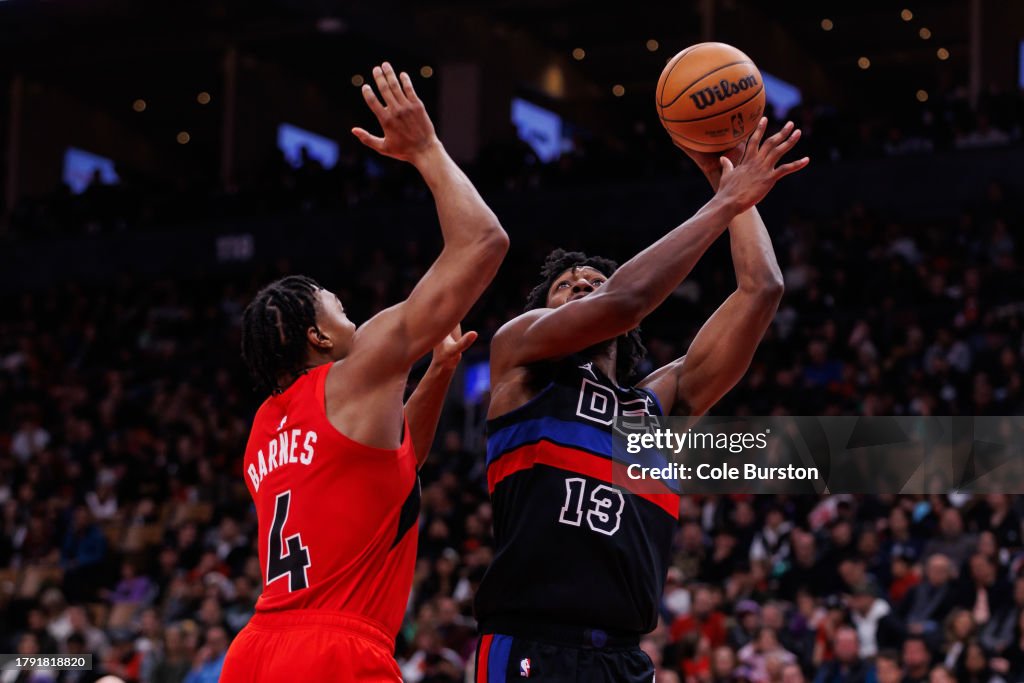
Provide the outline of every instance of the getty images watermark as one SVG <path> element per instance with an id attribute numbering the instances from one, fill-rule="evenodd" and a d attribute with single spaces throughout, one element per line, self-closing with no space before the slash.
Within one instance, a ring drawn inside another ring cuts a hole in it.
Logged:
<path id="1" fill-rule="evenodd" d="M 761 493 L 816 494 L 831 493 L 918 494 L 959 492 L 970 493 L 1024 493 L 1024 416 L 936 417 L 873 416 L 869 417 L 708 417 L 700 419 L 630 416 L 615 419 L 611 425 L 613 482 L 625 490 L 640 493 Z"/>
<path id="2" fill-rule="evenodd" d="M 726 480 L 792 480 L 815 481 L 820 479 L 820 473 L 817 467 L 794 466 L 791 462 L 780 466 L 760 466 L 754 462 L 746 462 L 739 466 L 731 465 L 726 461 L 711 461 L 688 465 L 684 463 L 667 460 L 662 466 L 645 466 L 639 463 L 627 464 L 627 476 L 635 480 L 721 481 Z M 770 428 L 760 432 L 695 431 L 692 427 L 678 433 L 669 428 L 655 428 L 649 431 L 629 433 L 625 435 L 627 454 L 638 455 L 646 451 L 655 451 L 679 456 L 685 452 L 696 451 L 723 451 L 733 454 L 747 453 L 767 450 Z"/>

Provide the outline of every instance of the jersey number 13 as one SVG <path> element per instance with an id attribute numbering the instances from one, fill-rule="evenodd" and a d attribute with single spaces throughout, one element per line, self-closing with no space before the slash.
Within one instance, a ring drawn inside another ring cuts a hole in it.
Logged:
<path id="1" fill-rule="evenodd" d="M 569 525 L 580 527 L 585 519 L 588 526 L 595 532 L 611 536 L 617 532 L 620 526 L 624 502 L 622 492 L 604 484 L 593 486 L 587 493 L 587 481 L 582 478 L 570 478 L 565 480 L 566 488 L 566 499 L 558 522 Z"/>

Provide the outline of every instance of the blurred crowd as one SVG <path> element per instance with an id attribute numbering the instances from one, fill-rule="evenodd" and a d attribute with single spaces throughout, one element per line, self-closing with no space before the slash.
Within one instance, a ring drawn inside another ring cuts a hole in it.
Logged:
<path id="1" fill-rule="evenodd" d="M 197 281 L 143 281 L 126 276 L 104 286 L 61 285 L 38 292 L 0 295 L 0 652 L 94 654 L 94 671 L 0 675 L 0 683 L 90 682 L 104 671 L 138 683 L 216 682 L 227 646 L 252 613 L 262 582 L 256 552 L 256 521 L 239 465 L 252 414 L 260 402 L 238 358 L 240 313 L 257 288 L 280 272 L 264 270 Z M 658 668 L 657 683 L 742 681 L 797 683 L 963 681 L 989 683 L 1024 681 L 1024 498 L 954 494 L 927 496 L 685 497 L 658 628 L 642 644 Z M 770 227 L 787 285 L 783 304 L 746 377 L 715 409 L 716 414 L 1016 415 L 1024 409 L 1024 281 L 1020 269 L 1021 199 L 996 185 L 949 221 L 892 223 L 855 205 L 826 218 L 794 217 Z M 460 376 L 452 388 L 433 452 L 422 470 L 423 500 L 416 582 L 396 653 L 408 683 L 462 682 L 471 668 L 475 637 L 471 598 L 494 553 L 479 434 L 487 396 L 464 392 Z M 682 354 L 700 325 L 734 287 L 727 250 L 720 246 L 643 327 L 649 370 Z M 332 286 L 358 322 L 403 295 L 428 263 L 416 245 L 388 244 L 368 254 L 345 250 Z M 520 310 L 548 245 L 540 242 L 515 253 L 467 325 L 482 336 L 463 364 L 483 362 L 490 334 Z M 344 162 L 354 183 L 403 196 L 388 177 L 371 178 Z M 339 203 L 350 199 L 323 189 Z"/>
<path id="2" fill-rule="evenodd" d="M 175 178 L 153 178 L 129 168 L 118 168 L 119 183 L 105 185 L 98 173 L 82 194 L 75 194 L 63 183 L 45 197 L 26 197 L 10 209 L 7 239 L 28 240 L 105 232 L 140 231 L 162 226 L 193 227 L 228 218 L 275 215 L 291 211 L 314 211 L 393 202 L 395 197 L 422 197 L 422 183 L 411 167 L 378 157 L 347 135 L 339 141 L 337 161 L 328 168 L 307 148 L 290 164 L 282 150 L 268 146 L 259 163 L 246 163 L 229 189 L 222 186 L 219 179 L 207 173 L 184 172 Z M 872 103 L 849 103 L 841 107 L 807 100 L 786 112 L 769 112 L 778 125 L 790 118 L 802 129 L 801 154 L 809 154 L 816 164 L 1014 145 L 1024 136 L 1024 90 L 986 90 L 974 107 L 970 105 L 965 88 L 948 85 L 925 102 L 879 109 Z M 687 163 L 652 119 L 638 118 L 613 137 L 598 135 L 566 122 L 562 155 L 544 164 L 513 126 L 487 144 L 467 171 L 483 192 L 520 192 L 587 184 L 595 180 L 661 178 Z"/>

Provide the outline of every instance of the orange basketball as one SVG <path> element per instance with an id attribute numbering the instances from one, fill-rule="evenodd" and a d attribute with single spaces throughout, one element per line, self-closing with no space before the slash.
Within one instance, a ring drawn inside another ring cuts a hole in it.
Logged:
<path id="1" fill-rule="evenodd" d="M 755 64 L 741 51 L 725 43 L 709 42 L 694 45 L 680 52 L 668 62 L 659 79 L 656 92 L 657 109 L 662 124 L 677 144 L 696 151 L 717 152 L 729 149 L 747 137 L 753 131 L 764 111 L 765 95 L 763 79 Z"/>

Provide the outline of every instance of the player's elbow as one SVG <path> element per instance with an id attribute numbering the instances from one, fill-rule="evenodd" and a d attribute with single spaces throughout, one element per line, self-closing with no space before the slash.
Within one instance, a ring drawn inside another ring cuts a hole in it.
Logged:
<path id="1" fill-rule="evenodd" d="M 780 275 L 775 275 L 761 285 L 761 296 L 766 300 L 772 304 L 773 308 L 777 308 L 781 301 L 785 291 L 785 287 L 783 279 Z"/>
<path id="2" fill-rule="evenodd" d="M 758 308 L 765 309 L 776 310 L 781 302 L 785 289 L 783 280 L 780 274 L 770 274 L 754 283 L 746 288 L 748 295 L 752 297 Z"/>
<path id="3" fill-rule="evenodd" d="M 477 244 L 480 259 L 495 266 L 500 264 L 509 250 L 510 242 L 508 235 L 495 217 L 484 229 Z"/>

